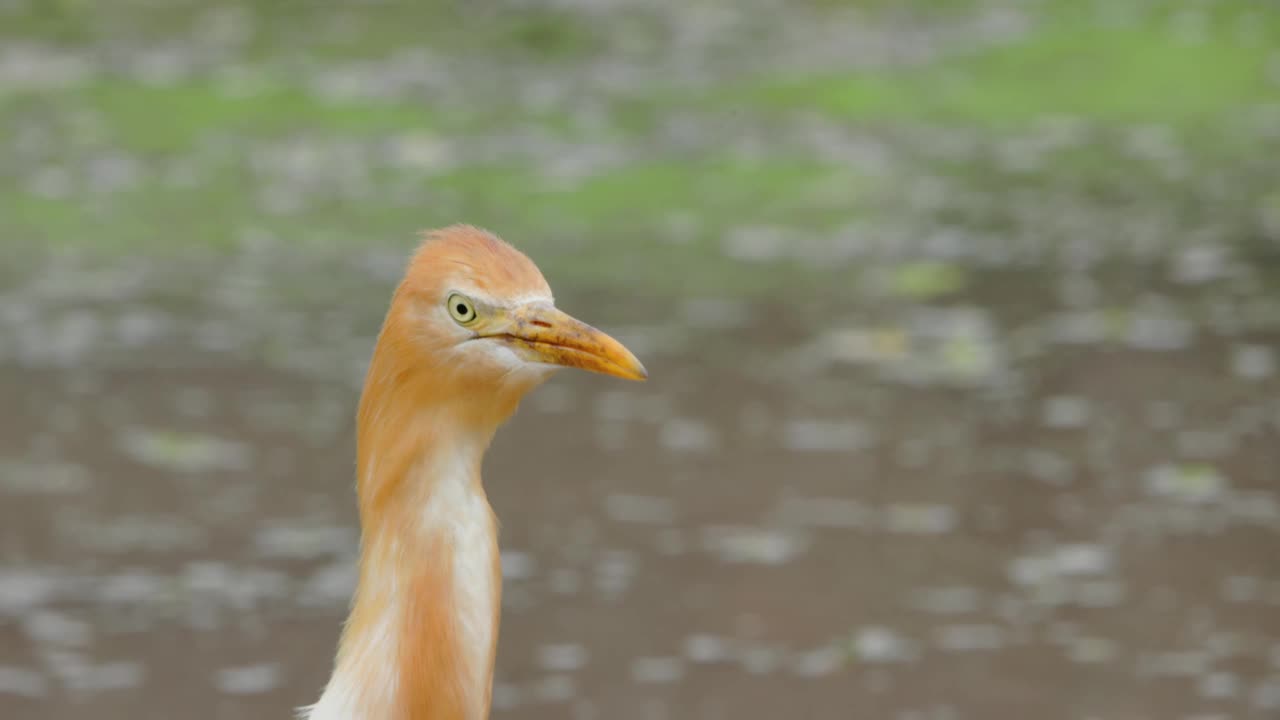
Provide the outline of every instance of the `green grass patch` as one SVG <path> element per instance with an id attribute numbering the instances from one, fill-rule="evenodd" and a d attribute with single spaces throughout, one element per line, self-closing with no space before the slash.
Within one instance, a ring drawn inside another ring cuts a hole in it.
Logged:
<path id="1" fill-rule="evenodd" d="M 487 225 L 531 252 L 552 278 L 580 285 L 725 292 L 851 285 L 848 267 L 817 271 L 789 248 L 765 247 L 761 261 L 735 261 L 763 226 L 802 240 L 860 220 L 1012 233 L 1028 232 L 1024 202 L 1060 196 L 1068 207 L 1108 210 L 1130 207 L 1237 221 L 1246 210 L 1271 228 L 1275 181 L 1264 138 L 1246 123 L 1244 110 L 1280 98 L 1273 67 L 1280 42 L 1280 7 L 1238 0 L 1199 3 L 1041 0 L 1016 7 L 1035 24 L 1007 42 L 925 64 L 787 77 L 750 77 L 726 67 L 718 90 L 692 98 L 681 84 L 642 74 L 613 88 L 557 88 L 556 102 L 534 103 L 536 83 L 610 56 L 625 63 L 667 47 L 662 12 L 617 16 L 512 6 L 503 12 L 442 0 L 362 6 L 285 2 L 206 7 L 190 0 L 161 5 L 133 0 L 109 6 L 78 0 L 57 0 L 0 12 L 0 37 L 81 49 L 85 58 L 109 57 L 108 48 L 147 43 L 168 47 L 241 22 L 247 29 L 226 64 L 165 86 L 112 73 L 94 74 L 79 86 L 0 92 L 0 124 L 22 139 L 0 150 L 17 171 L 0 186 L 0 242 L 117 257 L 227 251 L 248 236 L 271 234 L 307 252 L 360 253 L 373 246 L 408 248 L 420 228 L 462 221 Z M 917 18 L 963 38 L 981 0 L 874 2 L 852 9 L 827 0 L 806 0 L 794 13 L 830 12 L 833 23 L 856 17 L 891 34 Z M 406 88 L 396 100 L 321 97 L 307 81 L 327 71 L 358 73 L 376 83 L 383 73 L 416 73 L 449 72 L 447 100 L 425 98 Z M 807 112 L 864 125 L 892 160 L 875 179 L 824 155 L 808 139 Z M 974 288 L 965 268 L 907 258 L 885 272 L 888 293 L 925 302 Z M 1043 118 L 1066 115 L 1092 121 L 1082 136 L 1028 166 L 1007 162 L 1008 139 L 1037 134 Z M 364 166 L 347 178 L 265 166 L 260 155 L 296 137 L 330 163 L 335 144 Z M 532 145 L 548 134 L 567 153 L 632 158 L 579 178 L 529 164 L 547 150 Z M 393 162 L 382 143 L 409 131 L 448 144 L 441 166 Z M 1167 125 L 1169 144 L 1191 169 L 1169 175 L 1161 157 L 1135 159 L 1132 125 Z M 946 127 L 980 143 L 960 160 L 931 157 L 911 142 Z M 922 209 L 906 191 L 916 172 L 941 177 L 950 191 L 938 207 Z M 135 162 L 137 185 L 108 191 L 93 173 L 115 154 Z M 292 213 L 266 208 L 270 181 L 302 200 Z M 755 161 L 732 156 L 738 128 L 745 139 L 768 138 Z M 1196 190 L 1216 175 L 1233 183 L 1232 201 Z M 724 53 L 759 52 L 749 35 L 724 43 Z M 70 177 L 65 199 L 36 194 L 59 191 L 58 177 Z M 182 175 L 193 185 L 168 185 L 163 179 Z M 920 134 L 892 129 L 917 124 Z"/>
<path id="2" fill-rule="evenodd" d="M 676 289 L 691 281 L 709 291 L 777 288 L 794 279 L 804 261 L 756 264 L 731 261 L 722 250 L 723 238 L 736 227 L 785 226 L 796 232 L 823 231 L 856 211 L 863 182 L 844 168 L 798 162 L 748 162 L 708 159 L 692 163 L 670 160 L 628 165 L 558 187 L 527 167 L 472 166 L 428 179 L 389 173 L 372 180 L 388 188 L 417 182 L 422 202 L 399 204 L 388 199 L 397 193 L 376 191 L 361 199 L 312 196 L 296 214 L 272 215 L 257 204 L 255 182 L 235 166 L 224 167 L 195 188 L 171 188 L 151 183 L 91 199 L 47 199 L 17 190 L 0 194 L 4 236 L 34 241 L 48 248 L 65 247 L 109 257 L 134 253 L 159 256 L 234 247 L 249 228 L 286 239 L 300 248 L 410 247 L 417 230 L 462 221 L 487 225 L 528 250 L 552 273 L 586 287 L 631 286 Z"/>
<path id="3" fill-rule="evenodd" d="M 207 83 L 186 84 L 169 87 L 151 87 L 129 82 L 101 82 L 93 84 L 78 100 L 80 107 L 100 114 L 113 140 L 121 146 L 137 151 L 177 151 L 192 148 L 210 136 L 225 135 L 260 138 L 307 133 L 369 135 L 432 126 L 434 117 L 430 109 L 409 104 L 372 101 L 326 101 L 304 90 L 277 86 L 250 93 L 235 93 Z"/>
<path id="4" fill-rule="evenodd" d="M 553 62 L 580 58 L 600 49 L 600 30 L 581 13 L 518 3 L 489 4 L 439 0 L 350 4 L 296 0 L 235 0 L 213 4 L 196 0 L 114 0 L 108 4 L 90 0 L 43 0 L 0 7 L 0 37 L 72 45 L 131 42 L 140 46 L 169 44 L 187 37 L 200 38 L 211 26 L 246 25 L 249 30 L 243 58 L 259 60 L 302 53 L 334 60 L 343 58 L 374 59 L 392 52 L 418 49 L 453 54 L 469 52 L 481 57 Z M 632 12 L 622 19 L 634 21 Z"/>
<path id="5" fill-rule="evenodd" d="M 1280 11 L 1255 6 L 1248 14 L 1244 4 L 1224 4 L 1195 16 L 1181 16 L 1165 11 L 1111 24 L 1084 16 L 1084 10 L 1050 12 L 1037 29 L 1013 43 L 918 67 L 836 74 L 813 78 L 772 80 L 737 91 L 734 97 L 744 103 L 777 109 L 819 111 L 839 118 L 861 121 L 909 121 L 1003 127 L 1023 125 L 1053 115 L 1075 116 L 1108 123 L 1158 123 L 1176 125 L 1203 125 L 1234 111 L 1280 98 L 1280 86 L 1267 69 L 1280 45 Z"/>

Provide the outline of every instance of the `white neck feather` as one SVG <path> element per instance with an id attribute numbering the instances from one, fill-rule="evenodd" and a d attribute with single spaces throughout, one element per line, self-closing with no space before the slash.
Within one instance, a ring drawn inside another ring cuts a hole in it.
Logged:
<path id="1" fill-rule="evenodd" d="M 463 444 L 422 462 L 409 482 L 430 489 L 418 517 L 421 536 L 444 542 L 432 546 L 452 553 L 452 586 L 441 590 L 453 596 L 439 599 L 452 607 L 460 650 L 458 677 L 469 711 L 463 720 L 483 720 L 488 704 L 497 628 L 496 621 L 501 591 L 495 572 L 498 556 L 494 518 L 479 479 L 479 463 L 483 448 Z M 390 544 L 389 557 L 396 559 L 377 572 L 361 572 L 362 582 L 377 587 L 361 587 L 357 597 L 386 598 L 376 621 L 344 638 L 343 652 L 319 702 L 301 711 L 301 717 L 311 720 L 385 720 L 393 716 L 404 668 L 399 668 L 397 650 L 404 633 L 404 594 L 410 591 L 411 578 L 403 577 L 405 567 L 433 563 L 433 558 L 405 556 L 414 553 L 413 538 L 381 537 Z M 365 543 L 380 540 L 369 536 L 373 528 L 365 528 Z M 418 598 L 418 602 L 433 602 L 426 598 Z"/>

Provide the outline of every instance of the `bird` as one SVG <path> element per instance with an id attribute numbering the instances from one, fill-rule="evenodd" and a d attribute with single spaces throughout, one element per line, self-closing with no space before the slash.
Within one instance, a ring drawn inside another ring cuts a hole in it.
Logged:
<path id="1" fill-rule="evenodd" d="M 576 368 L 639 382 L 649 377 L 642 363 L 619 341 L 558 309 L 546 279 L 527 256 L 491 232 L 468 224 L 426 231 L 393 294 L 366 373 L 356 419 L 356 488 L 360 527 L 360 550 L 356 586 L 329 679 L 316 703 L 298 711 L 304 720 L 482 720 L 489 716 L 500 612 L 501 576 L 496 520 L 481 481 L 481 461 L 497 429 L 515 412 L 521 399 L 562 367 Z"/>

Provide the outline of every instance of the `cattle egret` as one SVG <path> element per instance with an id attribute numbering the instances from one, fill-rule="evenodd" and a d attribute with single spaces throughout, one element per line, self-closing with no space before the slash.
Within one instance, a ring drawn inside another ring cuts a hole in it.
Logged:
<path id="1" fill-rule="evenodd" d="M 496 236 L 471 226 L 453 226 L 427 234 L 392 299 L 365 381 L 357 419 L 357 491 L 362 535 L 358 582 L 331 676 L 319 701 L 301 712 L 309 720 L 483 720 L 489 712 L 499 615 L 501 579 L 495 520 L 480 479 L 482 457 L 499 425 L 511 416 L 522 397 L 560 367 L 574 367 L 633 380 L 648 377 L 641 363 L 618 341 L 555 308 L 548 284 L 532 261 Z"/>

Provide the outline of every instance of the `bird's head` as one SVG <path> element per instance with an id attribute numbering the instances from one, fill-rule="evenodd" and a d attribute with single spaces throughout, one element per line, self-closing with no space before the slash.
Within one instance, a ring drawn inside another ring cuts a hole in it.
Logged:
<path id="1" fill-rule="evenodd" d="M 393 301 L 377 350 L 395 355 L 392 372 L 426 378 L 440 390 L 451 385 L 476 402 L 490 395 L 514 401 L 560 367 L 573 367 L 633 380 L 644 380 L 648 373 L 632 353 L 615 339 L 556 308 L 549 286 L 536 266 L 523 254 L 489 232 L 468 226 L 454 226 L 429 233 L 411 262 Z"/>

